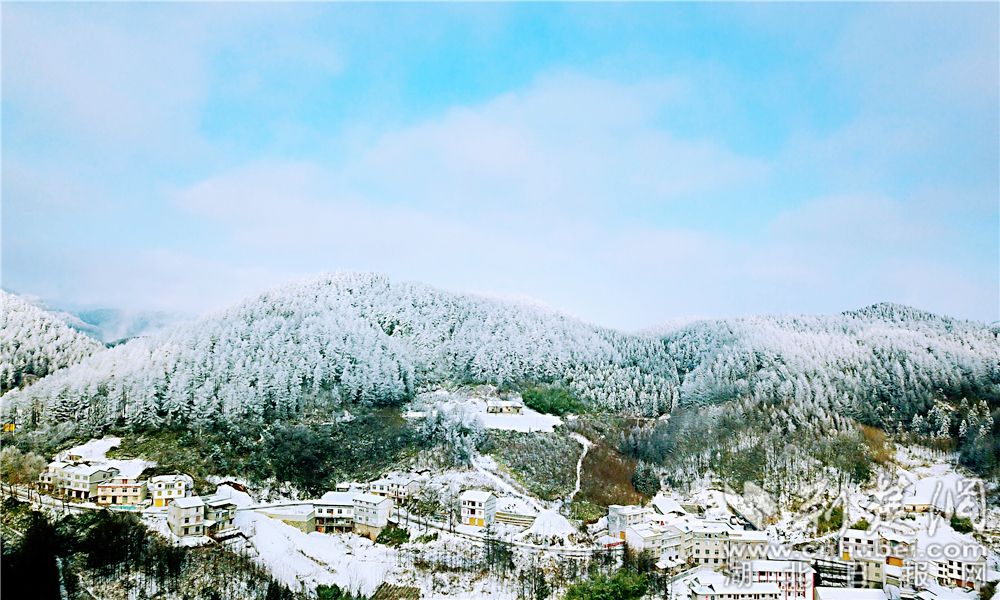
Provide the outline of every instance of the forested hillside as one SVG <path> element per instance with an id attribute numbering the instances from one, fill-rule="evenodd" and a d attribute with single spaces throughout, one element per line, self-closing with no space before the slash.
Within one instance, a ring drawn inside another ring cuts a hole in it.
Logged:
<path id="1" fill-rule="evenodd" d="M 640 461 L 668 465 L 680 476 L 691 477 L 707 471 L 728 471 L 734 481 L 774 477 L 776 486 L 790 484 L 789 474 L 801 472 L 796 461 L 833 466 L 845 474 L 872 460 L 874 450 L 857 425 L 913 436 L 931 442 L 949 440 L 968 464 L 986 472 L 996 468 L 996 412 L 1000 403 L 1000 343 L 997 328 L 938 316 L 902 306 L 883 304 L 834 316 L 768 317 L 698 321 L 657 336 L 626 334 L 589 325 L 552 311 L 470 295 L 449 293 L 416 283 L 393 283 L 381 276 L 347 273 L 281 287 L 216 315 L 102 351 L 31 386 L 4 395 L 4 409 L 30 415 L 39 424 L 70 421 L 87 434 L 110 428 L 148 430 L 169 426 L 201 428 L 229 421 L 273 422 L 318 413 L 402 405 L 420 389 L 446 383 L 491 383 L 518 390 L 542 382 L 561 387 L 590 412 L 648 417 L 670 414 L 671 418 L 623 430 L 620 449 Z M 93 347 L 61 325 L 55 338 L 73 341 L 45 369 L 91 352 Z M 31 319 L 7 317 L 3 340 L 12 347 L 26 347 L 19 334 Z M 807 451 L 788 452 L 787 444 Z"/>
<path id="2" fill-rule="evenodd" d="M 659 339 L 635 337 L 593 327 L 554 312 L 467 295 L 445 293 L 420 284 L 396 284 L 376 275 L 340 274 L 280 288 L 201 321 L 115 347 L 30 388 L 7 395 L 4 401 L 23 410 L 31 404 L 44 422 L 72 419 L 93 430 L 121 423 L 142 427 L 170 424 L 204 424 L 226 418 L 284 418 L 316 406 L 400 404 L 411 397 L 418 386 L 444 381 L 498 383 L 570 381 L 577 393 L 612 411 L 658 414 L 670 410 L 676 399 L 677 374 Z"/>
<path id="3" fill-rule="evenodd" d="M 101 344 L 70 328 L 52 315 L 12 294 L 0 290 L 0 394 L 80 361 L 103 348 Z"/>
<path id="4" fill-rule="evenodd" d="M 835 316 L 769 317 L 702 321 L 668 333 L 664 339 L 680 378 L 679 407 L 669 423 L 634 428 L 622 441 L 623 450 L 642 460 L 671 465 L 684 480 L 709 469 L 731 473 L 733 481 L 770 479 L 775 490 L 795 485 L 794 478 L 810 471 L 809 466 L 834 465 L 854 478 L 864 478 L 877 453 L 873 439 L 880 430 L 959 449 L 963 462 L 980 471 L 996 472 L 998 449 L 994 415 L 1000 407 L 1000 343 L 997 330 L 980 323 L 956 320 L 897 305 L 881 304 Z M 858 424 L 870 426 L 869 430 L 859 430 Z"/>

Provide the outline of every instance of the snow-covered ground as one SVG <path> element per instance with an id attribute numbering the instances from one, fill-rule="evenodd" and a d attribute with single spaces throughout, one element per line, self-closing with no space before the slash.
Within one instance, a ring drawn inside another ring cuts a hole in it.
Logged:
<path id="1" fill-rule="evenodd" d="M 541 414 L 525 406 L 521 414 L 500 414 L 487 412 L 487 399 L 497 399 L 489 396 L 440 389 L 428 393 L 420 394 L 414 403 L 415 409 L 409 413 L 417 418 L 426 414 L 428 408 L 451 409 L 463 410 L 481 422 L 486 429 L 519 431 L 524 432 L 550 432 L 563 422 L 559 417 Z"/>
<path id="2" fill-rule="evenodd" d="M 138 478 L 145 469 L 156 466 L 155 462 L 138 459 L 123 460 L 106 458 L 107 452 L 121 444 L 121 438 L 108 436 L 100 439 L 93 439 L 85 443 L 69 449 L 57 455 L 56 460 L 66 460 L 70 456 L 79 456 L 81 460 L 95 462 L 99 462 L 118 469 L 120 477 Z"/>

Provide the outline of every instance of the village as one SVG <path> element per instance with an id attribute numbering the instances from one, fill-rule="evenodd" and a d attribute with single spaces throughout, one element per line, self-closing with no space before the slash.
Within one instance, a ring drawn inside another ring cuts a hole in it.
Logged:
<path id="1" fill-rule="evenodd" d="M 569 560 L 627 551 L 651 556 L 657 571 L 670 580 L 669 600 L 804 600 L 877 599 L 954 600 L 978 598 L 977 592 L 998 577 L 988 549 L 970 535 L 955 532 L 945 515 L 968 509 L 968 497 L 952 474 L 918 480 L 895 505 L 889 503 L 865 514 L 871 518 L 842 528 L 814 544 L 790 543 L 770 527 L 757 527 L 745 506 L 738 511 L 718 492 L 685 499 L 660 492 L 645 505 L 613 505 L 594 523 L 571 522 L 554 506 L 546 506 L 513 489 L 495 485 L 467 486 L 467 480 L 427 470 L 389 473 L 368 482 L 344 482 L 317 498 L 257 502 L 238 481 L 219 481 L 214 493 L 197 496 L 192 476 L 182 473 L 141 477 L 148 464 L 140 459 L 108 460 L 103 454 L 121 440 L 106 437 L 60 453 L 38 478 L 37 492 L 27 497 L 40 505 L 80 511 L 106 509 L 138 513 L 149 527 L 181 545 L 217 544 L 253 548 L 265 564 L 271 555 L 276 569 L 285 555 L 297 552 L 316 562 L 318 535 L 346 542 L 348 560 L 373 552 L 382 532 L 456 540 L 469 549 L 496 541 L 528 554 Z M 457 489 L 454 496 L 445 496 L 435 516 L 417 508 L 424 490 L 444 480 Z M 357 587 L 371 593 L 393 570 L 386 568 Z M 497 404 L 486 409 L 497 414 L 520 414 L 521 406 Z M 303 577 L 302 569 L 288 574 L 290 579 Z M 376 552 L 368 560 L 388 560 Z"/>

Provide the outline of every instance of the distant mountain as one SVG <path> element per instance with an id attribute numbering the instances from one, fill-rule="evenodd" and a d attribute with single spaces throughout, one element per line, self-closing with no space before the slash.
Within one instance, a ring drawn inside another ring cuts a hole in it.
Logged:
<path id="1" fill-rule="evenodd" d="M 101 344 L 70 328 L 53 315 L 10 293 L 0 290 L 0 393 L 22 386 L 58 370 L 70 366 L 103 349 Z"/>
<path id="2" fill-rule="evenodd" d="M 135 337 L 152 335 L 189 319 L 183 315 L 161 311 L 138 311 L 104 308 L 100 309 L 70 310 L 52 311 L 70 327 L 108 344 L 115 344 Z"/>

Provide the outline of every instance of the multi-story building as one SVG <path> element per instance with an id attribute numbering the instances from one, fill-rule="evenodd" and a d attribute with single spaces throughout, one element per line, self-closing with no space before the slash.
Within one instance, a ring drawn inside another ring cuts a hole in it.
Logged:
<path id="1" fill-rule="evenodd" d="M 354 518 L 354 498 L 360 493 L 352 491 L 335 491 L 324 494 L 320 500 L 314 502 L 316 531 L 324 533 L 353 530 Z"/>
<path id="2" fill-rule="evenodd" d="M 647 522 L 652 514 L 651 509 L 630 505 L 609 505 L 607 519 L 608 527 L 608 535 L 622 539 L 626 539 L 626 531 L 629 527 L 641 524 Z"/>
<path id="3" fill-rule="evenodd" d="M 184 496 L 172 499 L 167 508 L 167 522 L 170 529 L 177 537 L 199 536 L 205 534 L 204 501 L 199 497 Z"/>
<path id="4" fill-rule="evenodd" d="M 72 463 L 61 461 L 53 461 L 39 477 L 39 485 L 42 490 L 61 495 L 68 498 L 84 500 L 98 500 L 98 485 L 116 476 L 120 472 L 116 468 L 98 464 Z"/>
<path id="5" fill-rule="evenodd" d="M 206 535 L 215 536 L 223 535 L 231 531 L 235 530 L 234 520 L 236 515 L 237 505 L 231 498 L 218 493 L 203 499 L 204 505 L 204 523 Z"/>
<path id="6" fill-rule="evenodd" d="M 734 529 L 732 525 L 725 521 L 705 520 L 694 520 L 686 523 L 682 529 L 685 533 L 684 549 L 687 560 L 697 565 L 702 565 L 720 569 L 727 567 L 730 550 L 730 534 Z"/>
<path id="7" fill-rule="evenodd" d="M 139 481 L 134 477 L 128 477 L 116 476 L 97 485 L 97 501 L 99 505 L 122 506 L 130 506 L 137 507 L 143 504 L 146 498 L 146 481 Z"/>
<path id="8" fill-rule="evenodd" d="M 393 499 L 369 493 L 363 493 L 355 496 L 353 500 L 354 506 L 354 532 L 375 539 L 388 524 L 388 520 L 393 507 Z"/>
<path id="9" fill-rule="evenodd" d="M 461 523 L 481 527 L 490 527 L 494 521 L 496 513 L 496 498 L 490 491 L 476 490 L 466 490 L 459 496 Z"/>
<path id="10" fill-rule="evenodd" d="M 177 498 L 188 497 L 192 495 L 193 491 L 193 480 L 190 476 L 182 474 L 152 476 L 147 485 L 149 493 L 152 498 L 152 503 L 154 507 L 162 507 L 168 505 Z"/>
<path id="11" fill-rule="evenodd" d="M 417 476 L 411 475 L 398 474 L 389 476 L 373 481 L 368 484 L 368 493 L 385 497 L 391 498 L 396 501 L 402 503 L 406 502 L 419 488 L 421 478 Z"/>
<path id="12" fill-rule="evenodd" d="M 751 583 L 766 582 L 776 583 L 781 591 L 780 600 L 813 600 L 814 578 L 815 571 L 807 562 L 801 561 L 777 560 L 754 560 L 743 563 L 742 579 Z"/>

